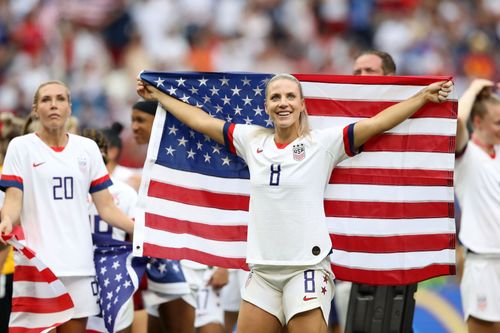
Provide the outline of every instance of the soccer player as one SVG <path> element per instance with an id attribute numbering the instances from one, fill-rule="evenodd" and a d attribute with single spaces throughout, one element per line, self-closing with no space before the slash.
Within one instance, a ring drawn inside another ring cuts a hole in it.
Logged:
<path id="1" fill-rule="evenodd" d="M 67 133 L 65 126 L 71 114 L 71 103 L 70 92 L 66 85 L 59 81 L 49 81 L 40 85 L 34 95 L 32 111 L 40 122 L 36 132 L 13 139 L 8 148 L 0 181 L 0 188 L 6 189 L 4 206 L 1 211 L 0 233 L 9 234 L 12 230 L 14 223 L 20 219 L 25 234 L 27 246 L 34 250 L 43 262 L 48 266 L 67 288 L 75 306 L 73 318 L 57 328 L 57 332 L 85 333 L 87 318 L 99 313 L 90 225 L 88 221 L 88 194 L 90 193 L 100 216 L 109 223 L 132 234 L 134 222 L 117 208 L 108 189 L 111 183 L 100 152 L 94 141 L 77 135 Z"/>
<path id="2" fill-rule="evenodd" d="M 333 295 L 333 274 L 330 267 L 329 255 L 332 245 L 326 225 L 323 204 L 325 187 L 336 164 L 354 154 L 367 140 L 401 123 L 428 102 L 440 102 L 445 101 L 452 87 L 452 82 L 435 82 L 411 98 L 388 108 L 375 116 L 347 126 L 342 130 L 334 128 L 310 131 L 307 116 L 307 112 L 300 82 L 290 74 L 278 74 L 268 81 L 266 88 L 265 110 L 274 124 L 274 129 L 267 129 L 259 126 L 227 123 L 220 119 L 214 118 L 200 109 L 180 101 L 137 79 L 137 93 L 147 100 L 156 100 L 179 120 L 194 130 L 204 134 L 227 147 L 231 151 L 244 159 L 249 167 L 251 188 L 247 248 L 247 262 L 252 268 L 243 292 L 237 327 L 239 333 L 253 332 L 268 333 L 279 332 L 285 324 L 290 333 L 326 332 L 328 316 Z"/>
<path id="3" fill-rule="evenodd" d="M 462 210 L 462 215 L 459 239 L 466 250 L 463 274 L 461 282 L 461 291 L 463 310 L 469 333 L 487 333 L 500 332 L 500 167 L 500 96 L 494 93 L 495 84 L 491 81 L 483 79 L 477 79 L 472 82 L 459 101 L 456 142 L 455 188 Z M 472 133 L 470 136 L 467 127 L 468 120 L 472 125 Z"/>

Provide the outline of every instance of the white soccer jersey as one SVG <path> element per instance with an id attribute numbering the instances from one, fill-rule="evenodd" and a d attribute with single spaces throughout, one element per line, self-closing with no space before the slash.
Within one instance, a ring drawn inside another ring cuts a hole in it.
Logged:
<path id="1" fill-rule="evenodd" d="M 455 190 L 460 203 L 462 213 L 459 237 L 464 246 L 477 253 L 496 254 L 500 254 L 500 145 L 495 146 L 496 158 L 492 158 L 478 146 L 470 140 L 463 155 L 456 159 L 455 170 Z"/>
<path id="2" fill-rule="evenodd" d="M 250 219 L 248 227 L 247 252 L 247 262 L 251 264 L 284 265 L 309 265 L 318 263 L 330 253 L 332 246 L 325 220 L 324 203 L 324 192 L 334 166 L 352 153 L 353 124 L 343 129 L 313 130 L 308 136 L 299 138 L 281 149 L 275 144 L 273 132 L 257 126 L 226 124 L 224 128 L 225 137 L 231 151 L 235 152 L 247 162 L 249 168 L 251 189 L 250 196 Z"/>
<path id="3" fill-rule="evenodd" d="M 80 136 L 70 134 L 66 147 L 61 151 L 57 152 L 43 142 L 37 135 L 32 133 L 13 139 L 9 145 L 4 164 L 0 184 L 1 188 L 16 187 L 23 191 L 21 222 L 25 235 L 27 246 L 34 250 L 43 262 L 58 276 L 84 276 L 95 275 L 90 225 L 88 221 L 88 193 L 93 193 L 108 187 L 112 184 L 102 159 L 99 149 L 94 141 Z"/>
<path id="4" fill-rule="evenodd" d="M 131 218 L 135 218 L 135 213 L 137 198 L 138 196 L 136 191 L 129 185 L 113 177 L 111 179 L 113 183 L 109 188 L 111 194 L 117 207 L 125 214 Z M 90 201 L 90 220 L 92 233 L 98 234 L 107 238 L 124 241 L 126 237 L 126 232 L 119 228 L 114 227 L 101 219 L 94 204 Z"/>

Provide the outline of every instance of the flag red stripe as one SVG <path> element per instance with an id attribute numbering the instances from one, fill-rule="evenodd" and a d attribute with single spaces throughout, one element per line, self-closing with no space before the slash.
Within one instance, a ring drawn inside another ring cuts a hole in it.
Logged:
<path id="1" fill-rule="evenodd" d="M 360 236 L 348 235 L 330 234 L 333 246 L 336 250 L 340 250 L 350 252 L 381 253 L 387 253 L 427 251 L 439 251 L 445 249 L 455 249 L 455 234 L 439 234 L 417 235 L 385 236 Z"/>
<path id="2" fill-rule="evenodd" d="M 324 200 L 326 216 L 335 217 L 382 218 L 412 218 L 453 217 L 453 202 L 364 202 L 358 201 Z M 188 189 L 173 185 L 162 183 L 155 181 L 151 181 L 149 192 L 150 196 L 191 205 L 230 210 L 238 209 L 248 211 L 248 196 L 213 193 L 208 191 Z"/>
<path id="3" fill-rule="evenodd" d="M 330 179 L 330 184 L 365 184 L 388 185 L 411 186 L 453 186 L 453 171 L 433 170 L 411 169 L 393 169 L 371 168 L 335 168 Z"/>
<path id="4" fill-rule="evenodd" d="M 249 196 L 232 194 L 215 193 L 203 190 L 185 188 L 152 180 L 149 185 L 148 196 L 174 201 L 197 206 L 207 207 L 230 210 L 241 210 L 248 211 L 249 203 Z"/>
<path id="5" fill-rule="evenodd" d="M 212 225 L 182 220 L 158 215 L 150 213 L 145 213 L 145 225 L 150 228 L 166 231 L 178 234 L 189 234 L 208 239 L 222 241 L 247 241 L 247 226 L 237 225 L 230 226 Z"/>
<path id="6" fill-rule="evenodd" d="M 309 97 L 305 99 L 307 111 L 310 116 L 322 116 L 368 118 L 377 114 L 381 111 L 393 105 L 398 103 L 398 101 L 365 101 L 341 100 L 314 98 Z M 444 118 L 451 119 L 456 118 L 457 101 L 447 101 L 439 104 L 435 103 L 428 103 L 418 110 L 411 118 Z M 331 122 L 335 123 L 334 117 Z"/>
<path id="7" fill-rule="evenodd" d="M 427 279 L 444 275 L 454 275 L 456 272 L 455 266 L 446 264 L 433 264 L 426 267 L 402 270 L 375 270 L 361 269 L 332 265 L 332 269 L 337 279 L 341 280 L 350 281 L 357 283 L 367 283 L 375 285 L 400 285 L 416 283 Z"/>
<path id="8" fill-rule="evenodd" d="M 396 219 L 429 218 L 450 217 L 454 217 L 453 202 L 370 202 L 352 201 L 330 200 L 325 200 L 324 203 L 326 216 L 335 217 L 377 218 Z"/>
<path id="9" fill-rule="evenodd" d="M 29 282 L 42 282 L 51 283 L 57 280 L 57 277 L 49 270 L 51 269 L 46 268 L 40 271 L 34 266 L 16 265 L 15 269 L 14 278 L 14 282 L 20 282 L 24 281 Z"/>
<path id="10" fill-rule="evenodd" d="M 368 85 L 372 84 L 379 85 L 398 85 L 402 86 L 406 85 L 419 86 L 425 86 L 438 81 L 452 80 L 452 76 L 376 76 L 363 76 L 341 75 L 319 74 L 293 74 L 299 81 L 316 83 L 318 82 L 340 84 L 357 84 Z"/>
<path id="11" fill-rule="evenodd" d="M 382 151 L 393 152 L 426 152 L 451 153 L 455 151 L 455 136 L 431 135 L 410 135 L 384 134 L 386 135 L 381 135 L 370 140 L 363 146 L 363 151 L 368 152 L 378 152 Z"/>
<path id="12" fill-rule="evenodd" d="M 39 333 L 49 328 L 51 328 L 56 327 L 64 323 L 56 323 L 48 327 L 31 328 L 21 327 L 9 327 L 9 333 Z"/>
<path id="13" fill-rule="evenodd" d="M 248 270 L 248 266 L 245 258 L 239 258 L 223 257 L 200 251 L 189 248 L 177 248 L 165 247 L 148 243 L 143 243 L 143 256 L 152 256 L 177 260 L 186 259 L 197 262 L 201 262 L 207 265 L 228 268 L 238 268 Z"/>
<path id="14" fill-rule="evenodd" d="M 73 308 L 73 303 L 69 294 L 67 293 L 56 297 L 48 298 L 24 297 L 14 297 L 12 301 L 12 312 L 44 313 L 52 313 L 64 311 Z"/>

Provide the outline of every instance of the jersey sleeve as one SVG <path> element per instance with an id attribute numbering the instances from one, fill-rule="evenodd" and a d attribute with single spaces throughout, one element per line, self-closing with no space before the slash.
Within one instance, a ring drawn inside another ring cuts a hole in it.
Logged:
<path id="1" fill-rule="evenodd" d="M 248 143 L 251 135 L 260 129 L 262 129 L 260 126 L 230 123 L 226 123 L 224 126 L 223 132 L 225 140 L 225 145 L 228 150 L 232 153 L 246 160 L 246 150 L 249 146 Z"/>
<path id="2" fill-rule="evenodd" d="M 95 142 L 91 141 L 89 153 L 89 158 L 91 162 L 90 173 L 91 184 L 90 185 L 89 193 L 94 193 L 102 190 L 107 188 L 112 185 L 112 181 L 106 168 L 101 154 L 99 148 Z"/>
<path id="3" fill-rule="evenodd" d="M 361 150 L 356 151 L 354 147 L 354 123 L 348 125 L 343 128 L 339 127 L 330 128 L 326 129 L 320 131 L 322 139 L 321 140 L 326 147 L 327 151 L 333 156 L 333 164 L 335 165 L 348 158 L 357 155 Z"/>
<path id="4" fill-rule="evenodd" d="M 23 167 L 22 163 L 23 161 L 21 157 L 22 147 L 19 147 L 19 142 L 18 138 L 14 138 L 10 143 L 5 157 L 1 175 L 0 180 L 0 189 L 3 191 L 10 187 L 15 187 L 23 191 L 24 190 L 23 183 Z"/>

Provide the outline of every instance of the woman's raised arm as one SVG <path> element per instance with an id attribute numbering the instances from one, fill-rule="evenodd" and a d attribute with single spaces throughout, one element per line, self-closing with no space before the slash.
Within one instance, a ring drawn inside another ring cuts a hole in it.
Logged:
<path id="1" fill-rule="evenodd" d="M 354 148 L 357 149 L 373 137 L 382 133 L 396 126 L 406 120 L 425 104 L 429 102 L 439 103 L 445 101 L 452 90 L 452 81 L 439 81 L 431 84 L 412 97 L 399 103 L 387 108 L 371 118 L 364 119 L 356 123 L 354 127 Z"/>
<path id="2" fill-rule="evenodd" d="M 137 78 L 137 93 L 146 100 L 157 100 L 163 107 L 180 121 L 192 129 L 208 136 L 219 143 L 224 144 L 223 128 L 225 123 L 223 120 L 211 117 L 210 115 L 199 108 L 188 104 L 174 98 L 152 86 Z"/>

